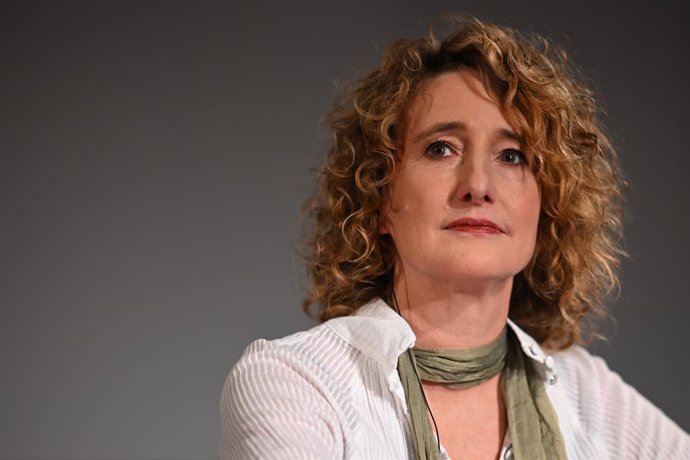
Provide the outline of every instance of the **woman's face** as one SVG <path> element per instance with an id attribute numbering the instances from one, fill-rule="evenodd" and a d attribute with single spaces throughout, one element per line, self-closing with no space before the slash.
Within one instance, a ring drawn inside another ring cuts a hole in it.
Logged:
<path id="1" fill-rule="evenodd" d="M 527 265 L 534 252 L 540 208 L 540 193 L 531 167 L 532 157 L 524 151 L 519 138 L 485 90 L 477 75 L 471 69 L 444 73 L 422 84 L 405 115 L 403 130 L 401 163 L 384 202 L 381 216 L 380 233 L 390 235 L 394 242 L 405 278 L 449 284 L 470 280 L 500 281 L 510 279 Z"/>

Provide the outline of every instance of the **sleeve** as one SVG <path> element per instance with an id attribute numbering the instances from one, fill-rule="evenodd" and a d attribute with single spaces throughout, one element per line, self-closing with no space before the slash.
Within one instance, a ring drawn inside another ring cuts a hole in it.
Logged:
<path id="1" fill-rule="evenodd" d="M 600 431 L 604 436 L 610 458 L 639 459 L 690 460 L 690 436 L 674 422 L 635 389 L 623 381 L 619 375 L 611 370 L 602 358 L 593 356 L 583 349 L 576 350 L 579 386 L 580 417 L 589 430 Z"/>
<path id="2" fill-rule="evenodd" d="M 318 369 L 306 359 L 286 348 L 274 347 L 262 340 L 250 345 L 238 363 L 233 367 L 223 387 L 220 404 L 220 433 L 219 456 L 220 460 L 265 459 L 332 459 L 343 458 L 343 438 L 337 412 L 329 401 L 326 387 L 320 378 Z"/>

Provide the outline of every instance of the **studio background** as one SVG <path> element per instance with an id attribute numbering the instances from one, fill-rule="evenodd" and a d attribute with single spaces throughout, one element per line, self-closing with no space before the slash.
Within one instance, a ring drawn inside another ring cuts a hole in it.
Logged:
<path id="1" fill-rule="evenodd" d="M 630 186 L 626 246 L 631 256 L 622 267 L 622 296 L 609 307 L 615 320 L 602 325 L 609 340 L 589 347 L 686 430 L 690 430 L 687 290 L 690 249 L 688 122 L 689 13 L 685 2 L 506 2 L 482 1 L 214 2 L 64 2 L 4 1 L 0 6 L 0 459 L 211 459 L 216 457 L 219 394 L 227 372 L 249 342 L 259 337 L 275 338 L 315 325 L 300 311 L 306 273 L 294 252 L 301 230 L 300 207 L 312 188 L 313 169 L 323 156 L 329 133 L 320 123 L 340 85 L 366 72 L 394 38 L 424 34 L 434 19 L 446 13 L 470 12 L 486 20 L 545 35 L 564 46 L 595 88 Z"/>

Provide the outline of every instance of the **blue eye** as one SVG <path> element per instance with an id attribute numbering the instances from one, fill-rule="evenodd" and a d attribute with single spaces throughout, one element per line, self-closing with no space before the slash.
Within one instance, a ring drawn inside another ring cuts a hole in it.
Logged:
<path id="1" fill-rule="evenodd" d="M 508 164 L 513 165 L 527 164 L 527 159 L 524 153 L 516 149 L 510 148 L 502 151 L 499 155 L 499 159 L 503 162 Z"/>
<path id="2" fill-rule="evenodd" d="M 443 141 L 437 141 L 430 144 L 425 150 L 425 154 L 433 158 L 440 158 L 449 156 L 453 153 L 452 148 L 449 144 Z"/>

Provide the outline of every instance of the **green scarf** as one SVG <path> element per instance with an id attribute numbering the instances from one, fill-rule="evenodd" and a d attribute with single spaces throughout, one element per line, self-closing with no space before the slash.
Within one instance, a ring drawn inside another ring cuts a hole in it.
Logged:
<path id="1" fill-rule="evenodd" d="M 405 393 L 410 416 L 413 438 L 418 460 L 441 460 L 441 455 L 431 425 L 425 399 L 419 379 L 444 384 L 454 389 L 467 388 L 479 384 L 503 371 L 502 385 L 514 456 L 518 460 L 567 460 L 564 443 L 558 425 L 557 416 L 546 393 L 542 379 L 530 363 L 526 362 L 517 338 L 511 330 L 505 329 L 503 333 L 490 344 L 474 349 L 427 349 L 415 347 L 399 356 L 398 369 Z"/>

